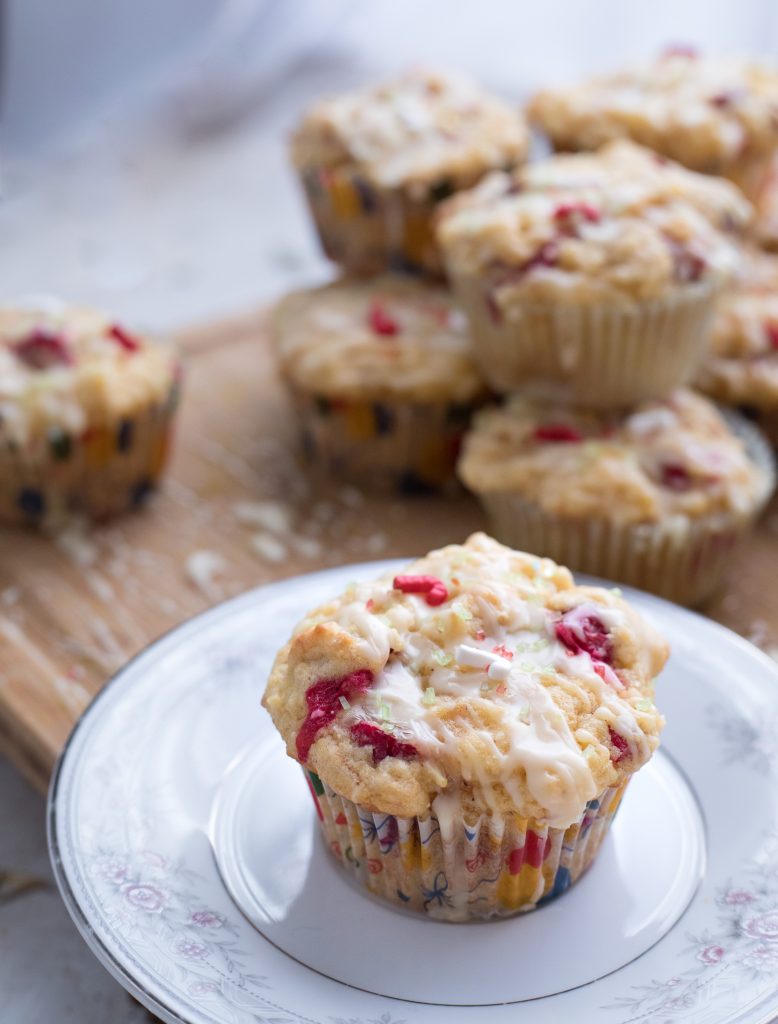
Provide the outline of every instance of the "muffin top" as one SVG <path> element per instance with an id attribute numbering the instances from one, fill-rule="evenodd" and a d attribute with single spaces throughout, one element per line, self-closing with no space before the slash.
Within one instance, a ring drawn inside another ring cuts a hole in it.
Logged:
<path id="1" fill-rule="evenodd" d="M 629 414 L 592 413 L 516 397 L 503 407 L 482 412 L 466 437 L 458 474 L 469 488 L 481 494 L 509 493 L 535 503 L 551 515 L 609 520 L 624 524 L 655 523 L 681 517 L 691 521 L 703 516 L 750 516 L 772 490 L 772 477 L 749 458 L 743 445 L 710 401 L 687 390 L 678 390 L 666 398 L 643 403 Z"/>
<path id="2" fill-rule="evenodd" d="M 569 149 L 595 149 L 613 138 L 628 137 L 697 170 L 709 173 L 719 172 L 747 153 L 751 155 L 771 151 L 778 143 L 778 71 L 737 57 L 703 57 L 686 48 L 669 50 L 651 62 L 572 85 L 541 90 L 530 102 L 528 112 L 530 119 L 549 136 L 557 147 Z"/>
<path id="3" fill-rule="evenodd" d="M 735 286 L 720 297 L 713 323 L 709 352 L 698 376 L 697 387 L 721 402 L 750 405 L 765 410 L 778 408 L 778 257 L 754 250 L 747 253 Z"/>
<path id="4" fill-rule="evenodd" d="M 455 189 L 476 182 L 486 171 L 514 165 L 526 156 L 529 135 L 521 114 L 509 104 L 489 94 L 465 76 L 417 68 L 389 82 L 318 102 L 307 114 L 292 138 L 291 150 L 293 162 L 300 170 L 321 168 L 347 170 L 381 187 L 410 189 L 420 197 L 432 192 L 437 199 Z"/>
<path id="5" fill-rule="evenodd" d="M 390 398 L 429 401 L 469 402 L 486 390 L 471 360 L 471 345 L 464 316 L 454 308 L 450 296 L 444 289 L 428 286 L 405 277 L 388 275 L 368 280 L 342 279 L 322 287 L 290 293 L 277 305 L 274 318 L 274 340 L 282 372 L 292 385 L 321 396 L 373 400 Z"/>
<path id="6" fill-rule="evenodd" d="M 132 414 L 149 403 L 166 401 L 176 370 L 176 360 L 170 349 L 128 330 L 93 309 L 66 306 L 57 300 L 49 300 L 38 308 L 0 307 L 0 433 L 19 443 L 44 436 L 53 429 L 74 433 Z"/>
<path id="7" fill-rule="evenodd" d="M 733 273 L 740 259 L 735 248 L 695 205 L 663 185 L 665 171 L 657 165 L 657 178 L 616 172 L 603 161 L 603 181 L 569 187 L 525 189 L 520 181 L 505 173 L 490 174 L 479 185 L 448 200 L 441 208 L 436 232 L 448 270 L 455 276 L 488 275 L 496 307 L 504 313 L 514 297 L 526 300 L 549 300 L 570 304 L 653 300 L 691 285 L 699 289 L 721 286 Z M 554 158 L 535 165 L 528 178 L 541 182 L 548 166 L 556 174 L 561 158 Z"/>
<path id="8" fill-rule="evenodd" d="M 606 190 L 616 187 L 627 202 L 647 203 L 652 196 L 659 202 L 685 200 L 707 218 L 713 226 L 724 232 L 741 233 L 748 228 L 753 216 L 753 208 L 737 187 L 727 180 L 695 172 L 651 150 L 622 138 L 605 145 L 595 153 L 560 154 L 539 162 L 529 164 L 515 172 L 514 181 L 524 190 L 551 192 L 595 188 Z"/>
<path id="9" fill-rule="evenodd" d="M 480 533 L 464 543 L 432 552 L 397 575 L 348 586 L 344 594 L 307 615 L 276 659 L 263 701 L 285 741 L 290 755 L 314 771 L 337 793 L 374 811 L 405 816 L 425 815 L 432 806 L 441 820 L 460 808 L 470 823 L 482 814 L 532 816 L 562 828 L 579 818 L 588 802 L 606 788 L 618 784 L 647 761 L 656 747 L 663 720 L 653 704 L 653 679 L 665 663 L 668 647 L 614 591 L 576 586 L 570 573 L 549 560 L 512 551 Z"/>

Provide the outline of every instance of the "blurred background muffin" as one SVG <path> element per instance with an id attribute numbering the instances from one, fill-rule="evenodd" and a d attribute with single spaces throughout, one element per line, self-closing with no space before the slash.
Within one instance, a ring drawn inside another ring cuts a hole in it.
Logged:
<path id="1" fill-rule="evenodd" d="M 592 150 L 615 138 L 630 138 L 697 171 L 728 177 L 739 185 L 748 196 L 757 197 L 778 144 L 778 71 L 750 58 L 707 56 L 688 46 L 669 47 L 654 60 L 608 74 L 598 75 L 573 85 L 540 89 L 529 103 L 528 112 L 531 121 L 549 137 L 556 150 Z"/>
<path id="2" fill-rule="evenodd" d="M 475 184 L 487 171 L 514 167 L 527 156 L 528 132 L 518 109 L 484 91 L 464 75 L 414 69 L 389 82 L 320 102 L 305 115 L 292 140 L 291 156 L 301 178 L 325 254 L 352 273 L 374 273 L 386 270 L 441 276 L 442 268 L 432 228 L 432 216 L 439 201 Z"/>
<path id="3" fill-rule="evenodd" d="M 744 421 L 727 422 L 707 399 L 680 389 L 659 400 L 642 404 L 627 414 L 591 413 L 516 396 L 502 408 L 481 412 L 466 440 L 459 466 L 460 478 L 483 501 L 495 536 L 507 544 L 543 554 L 570 565 L 574 570 L 624 582 L 685 604 L 700 604 L 720 588 L 732 563 L 737 543 L 771 496 L 775 482 L 773 456 L 759 434 Z"/>
<path id="4" fill-rule="evenodd" d="M 407 494 L 422 493 L 451 483 L 460 442 L 474 408 L 483 403 L 488 390 L 474 364 L 466 321 L 447 291 L 398 276 L 385 275 L 366 281 L 344 279 L 320 288 L 293 293 L 278 303 L 274 317 L 275 348 L 281 372 L 289 387 L 300 424 L 305 455 L 316 475 L 353 481 L 368 488 L 387 488 Z"/>
<path id="5" fill-rule="evenodd" d="M 37 524 L 61 521 L 74 511 L 93 519 L 104 519 L 140 504 L 154 488 L 166 460 L 173 415 L 177 403 L 180 369 L 172 350 L 91 310 L 50 303 L 45 309 L 0 308 L 0 521 Z"/>

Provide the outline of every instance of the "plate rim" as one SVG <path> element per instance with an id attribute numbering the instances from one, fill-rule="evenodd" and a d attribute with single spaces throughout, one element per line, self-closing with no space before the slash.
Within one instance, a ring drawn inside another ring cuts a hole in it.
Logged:
<path id="1" fill-rule="evenodd" d="M 204 619 L 217 621 L 242 604 L 250 604 L 257 594 L 286 589 L 290 584 L 316 579 L 349 570 L 380 573 L 392 567 L 408 563 L 412 557 L 400 557 L 337 565 L 260 584 L 201 611 L 168 629 L 136 653 L 115 673 L 110 677 L 78 716 L 55 762 L 47 794 L 45 811 L 47 848 L 55 882 L 66 909 L 78 932 L 98 961 L 133 998 L 167 1024 L 199 1024 L 213 1020 L 208 1016 L 183 1016 L 145 989 L 122 964 L 96 932 L 70 884 L 62 858 L 57 832 L 58 824 L 57 804 L 66 763 L 75 744 L 109 694 L 113 693 L 138 663 L 175 639 L 180 643 Z M 732 629 L 701 613 L 642 590 L 599 577 L 576 572 L 575 583 L 610 588 L 618 587 L 628 601 L 635 595 L 648 605 L 672 610 L 674 615 L 711 627 L 730 643 L 760 661 L 765 668 L 778 676 L 778 666 L 768 654 Z M 778 1019 L 778 983 L 773 994 L 773 1003 L 754 1024 L 771 1024 Z M 407 1002 L 401 998 L 393 1001 Z"/>

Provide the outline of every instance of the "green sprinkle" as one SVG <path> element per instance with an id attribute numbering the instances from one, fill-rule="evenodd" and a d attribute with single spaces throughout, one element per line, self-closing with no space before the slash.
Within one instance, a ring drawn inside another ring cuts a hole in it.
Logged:
<path id="1" fill-rule="evenodd" d="M 522 654 L 526 653 L 529 649 L 529 643 L 522 642 L 522 643 L 517 644 L 515 649 L 517 654 Z"/>
<path id="2" fill-rule="evenodd" d="M 622 592 L 621 588 L 617 587 L 613 587 L 610 591 L 613 595 L 617 597 L 621 597 L 622 596 Z"/>
<path id="3" fill-rule="evenodd" d="M 434 688 L 430 686 L 426 688 L 423 695 L 421 699 L 423 704 L 427 705 L 431 705 L 435 703 L 436 697 Z"/>
<path id="4" fill-rule="evenodd" d="M 527 661 L 522 661 L 524 662 L 519 663 L 519 667 L 523 672 L 528 673 L 532 673 L 538 671 L 538 666 L 531 662 Z"/>
<path id="5" fill-rule="evenodd" d="M 534 652 L 538 652 L 547 648 L 549 644 L 548 640 L 542 638 L 535 641 L 535 642 L 530 645 L 530 650 Z"/>
<path id="6" fill-rule="evenodd" d="M 351 706 L 348 700 L 345 696 L 341 695 L 339 697 L 339 701 L 341 705 L 344 710 L 350 710 Z"/>
<path id="7" fill-rule="evenodd" d="M 382 700 L 379 705 L 379 712 L 382 719 L 388 720 L 390 716 L 390 709 L 387 703 Z"/>
<path id="8" fill-rule="evenodd" d="M 435 651 L 433 656 L 435 661 L 442 666 L 446 666 L 452 663 L 453 659 L 451 655 L 446 652 L 441 650 Z"/>
<path id="9" fill-rule="evenodd" d="M 653 701 L 647 698 L 644 698 L 636 703 L 636 709 L 640 711 L 650 711 L 653 706 Z"/>
<path id="10" fill-rule="evenodd" d="M 530 708 L 528 704 L 524 704 L 519 710 L 519 719 L 525 724 L 529 724 L 530 712 Z"/>
<path id="11" fill-rule="evenodd" d="M 468 609 L 461 605 L 455 605 L 454 610 L 455 614 L 463 621 L 468 621 L 472 620 L 473 616 L 471 612 Z"/>

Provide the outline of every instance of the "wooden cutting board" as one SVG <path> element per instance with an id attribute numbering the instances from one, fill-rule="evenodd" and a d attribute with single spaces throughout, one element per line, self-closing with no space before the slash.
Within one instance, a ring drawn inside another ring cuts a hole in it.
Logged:
<path id="1" fill-rule="evenodd" d="M 186 332 L 180 339 L 188 363 L 175 452 L 165 486 L 144 511 L 96 531 L 72 528 L 54 537 L 9 530 L 0 532 L 0 747 L 39 788 L 45 789 L 55 760 L 80 712 L 105 683 L 131 656 L 173 626 L 224 598 L 268 581 L 337 564 L 422 553 L 432 547 L 464 539 L 469 532 L 485 525 L 477 505 L 469 496 L 428 499 L 371 498 L 352 487 L 311 488 L 296 463 L 294 423 L 270 356 L 262 312 Z M 709 614 L 769 649 L 778 650 L 778 594 L 774 583 L 778 560 L 778 506 L 773 505 L 743 551 L 729 591 L 709 610 Z"/>

